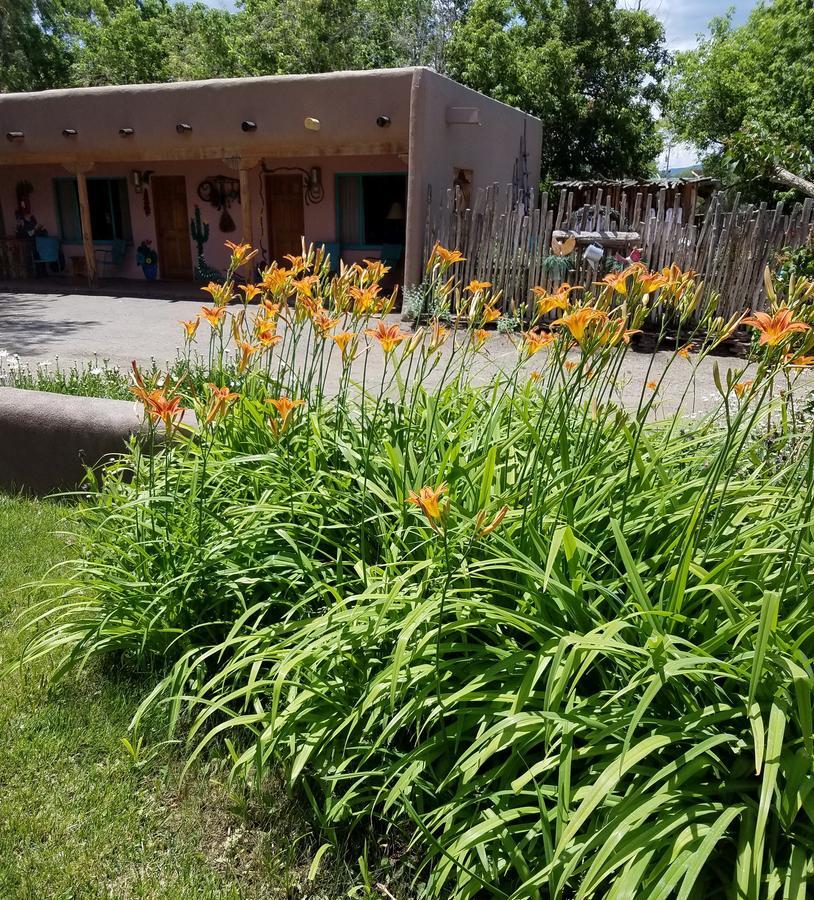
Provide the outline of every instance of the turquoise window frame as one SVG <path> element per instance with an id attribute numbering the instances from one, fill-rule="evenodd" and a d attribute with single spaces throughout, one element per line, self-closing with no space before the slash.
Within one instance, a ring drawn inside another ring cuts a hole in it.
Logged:
<path id="1" fill-rule="evenodd" d="M 386 172 L 335 172 L 334 181 L 335 213 L 336 236 L 337 242 L 341 241 L 341 228 L 342 224 L 339 183 L 340 178 L 357 178 L 361 183 L 363 178 L 402 176 L 405 180 L 405 187 L 407 187 L 408 172 L 402 171 L 388 171 Z M 380 249 L 382 244 L 355 243 L 340 243 L 341 249 L 362 251 Z M 364 198 L 363 189 L 363 184 L 360 183 L 360 199 L 358 221 L 359 232 L 363 237 L 365 233 Z"/>
<path id="2" fill-rule="evenodd" d="M 63 214 L 57 189 L 57 182 L 70 182 L 77 188 L 77 178 L 69 176 L 61 176 L 52 179 L 54 203 L 60 238 L 63 242 L 71 244 L 75 242 L 64 237 Z M 88 176 L 87 180 L 102 181 L 108 182 L 108 202 L 111 212 L 111 220 L 114 224 L 115 231 L 115 219 L 112 214 L 112 207 L 111 182 L 117 181 L 125 183 L 125 195 L 127 199 L 127 216 L 131 223 L 131 233 L 132 231 L 132 219 L 130 215 L 129 188 L 127 189 L 127 179 L 123 176 Z M 132 242 L 132 233 L 130 238 L 115 235 L 110 239 L 93 239 L 92 244 L 100 246 L 110 246 L 117 240 L 125 240 L 129 246 Z M 77 203 L 74 213 L 74 233 L 82 234 L 81 219 L 77 193 Z M 80 236 L 79 243 L 83 240 Z"/>

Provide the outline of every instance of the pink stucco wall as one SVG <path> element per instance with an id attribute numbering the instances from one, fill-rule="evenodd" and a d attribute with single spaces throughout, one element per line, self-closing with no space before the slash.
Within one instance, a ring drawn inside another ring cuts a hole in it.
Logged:
<path id="1" fill-rule="evenodd" d="M 337 173 L 407 172 L 406 160 L 394 155 L 266 159 L 267 168 L 300 167 L 308 170 L 313 166 L 321 166 L 324 197 L 319 204 L 305 204 L 304 209 L 306 240 L 315 242 L 336 240 L 336 209 L 335 182 Z M 239 241 L 241 237 L 241 205 L 234 202 L 228 210 L 236 228 L 232 233 L 221 233 L 219 226 L 221 212 L 198 197 L 198 186 L 205 178 L 220 175 L 237 179 L 239 174 L 220 160 L 200 161 L 139 163 L 138 169 L 151 168 L 155 175 L 181 175 L 185 177 L 189 220 L 193 217 L 196 204 L 200 207 L 202 219 L 210 224 L 210 236 L 204 250 L 207 263 L 217 268 L 225 268 L 229 252 L 224 245 L 225 240 Z M 31 165 L 0 168 L 0 206 L 4 209 L 7 231 L 14 232 L 15 186 L 22 179 L 29 180 L 34 189 L 30 197 L 32 213 L 51 235 L 60 235 L 54 197 L 53 179 L 71 176 L 64 168 L 50 165 Z M 155 230 L 153 189 L 149 184 L 151 215 L 144 216 L 144 195 L 135 191 L 131 175 L 133 167 L 126 164 L 109 163 L 96 165 L 88 177 L 125 177 L 128 183 L 128 196 L 134 243 L 128 247 L 124 262 L 118 271 L 104 274 L 136 278 L 144 277 L 136 264 L 135 246 L 146 238 L 158 246 Z M 251 201 L 254 243 L 268 259 L 268 233 L 267 214 L 261 189 L 262 171 L 259 165 L 250 172 Z M 342 254 L 346 262 L 377 255 L 375 251 L 348 251 Z M 82 244 L 63 243 L 65 257 L 82 256 Z M 194 265 L 196 257 L 196 245 L 190 236 L 190 253 Z"/>

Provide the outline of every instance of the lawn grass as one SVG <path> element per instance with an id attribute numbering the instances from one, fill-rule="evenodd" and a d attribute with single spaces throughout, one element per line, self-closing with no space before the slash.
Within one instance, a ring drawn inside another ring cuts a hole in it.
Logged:
<path id="1" fill-rule="evenodd" d="M 6 900 L 18 898 L 224 898 L 301 896 L 297 886 L 307 879 L 309 830 L 298 818 L 296 806 L 278 798 L 258 819 L 255 810 L 220 786 L 222 772 L 212 762 L 181 782 L 179 760 L 171 747 L 135 762 L 122 743 L 133 709 L 145 691 L 143 680 L 92 667 L 51 687 L 48 681 L 50 662 L 39 662 L 5 678 L 0 706 L 0 896 Z M 69 523 L 70 509 L 55 503 L 0 497 L 0 658 L 3 666 L 20 654 L 21 640 L 16 620 L 19 612 L 44 593 L 23 586 L 41 577 L 70 552 L 67 538 L 58 534 Z"/>

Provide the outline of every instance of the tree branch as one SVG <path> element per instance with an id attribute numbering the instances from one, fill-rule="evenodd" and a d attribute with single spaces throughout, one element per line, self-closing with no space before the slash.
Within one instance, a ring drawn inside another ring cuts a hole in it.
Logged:
<path id="1" fill-rule="evenodd" d="M 811 197 L 814 197 L 814 182 L 808 180 L 800 176 L 795 174 L 779 165 L 775 165 L 771 177 L 773 181 L 795 189 Z"/>

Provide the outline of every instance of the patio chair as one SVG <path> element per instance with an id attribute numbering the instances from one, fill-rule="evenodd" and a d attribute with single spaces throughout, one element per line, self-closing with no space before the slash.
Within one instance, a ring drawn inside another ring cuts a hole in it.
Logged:
<path id="1" fill-rule="evenodd" d="M 102 277 L 109 275 L 111 269 L 118 269 L 123 262 L 126 251 L 126 242 L 121 239 L 114 239 L 109 246 L 95 248 L 95 253 L 97 261 L 98 274 Z"/>
<path id="2" fill-rule="evenodd" d="M 43 274 L 48 275 L 48 266 L 56 264 L 58 272 L 60 267 L 60 241 L 58 237 L 44 236 L 36 236 L 34 239 L 34 246 L 32 249 L 32 262 L 35 275 L 38 274 L 37 266 L 43 266 Z"/>

